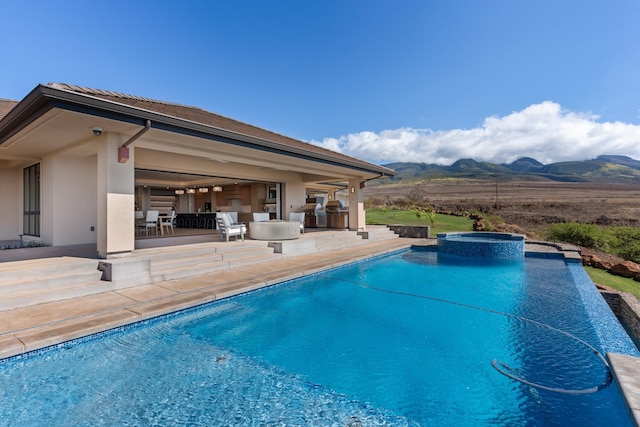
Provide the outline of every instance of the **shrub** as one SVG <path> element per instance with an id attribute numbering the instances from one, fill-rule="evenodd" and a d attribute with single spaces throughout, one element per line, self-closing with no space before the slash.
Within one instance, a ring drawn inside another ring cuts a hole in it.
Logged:
<path id="1" fill-rule="evenodd" d="M 640 263 L 640 229 L 631 227 L 617 227 L 609 229 L 612 236 L 614 243 L 613 253 L 625 259 L 638 263 Z"/>
<path id="2" fill-rule="evenodd" d="M 39 247 L 43 247 L 47 246 L 46 244 L 41 242 L 35 241 L 24 241 L 21 247 L 20 242 L 14 242 L 3 245 L 0 246 L 0 250 L 20 249 L 23 248 Z"/>
<path id="3" fill-rule="evenodd" d="M 603 251 L 609 251 L 613 238 L 605 233 L 603 229 L 595 225 L 572 222 L 563 224 L 554 224 L 549 227 L 548 234 L 548 239 L 552 241 L 559 241 Z"/>

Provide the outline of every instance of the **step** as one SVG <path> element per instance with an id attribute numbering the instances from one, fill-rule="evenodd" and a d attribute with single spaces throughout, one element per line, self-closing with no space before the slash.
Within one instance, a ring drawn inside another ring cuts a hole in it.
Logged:
<path id="1" fill-rule="evenodd" d="M 160 258 L 154 257 L 150 258 L 151 264 L 151 269 L 152 273 L 156 270 L 167 270 L 184 266 L 201 264 L 209 262 L 214 262 L 223 261 L 223 257 L 222 254 L 210 253 L 205 254 L 193 254 L 195 255 L 188 254 L 185 256 L 170 258 Z"/>
<path id="2" fill-rule="evenodd" d="M 63 287 L 49 288 L 41 288 L 31 289 L 13 293 L 3 296 L 0 300 L 0 310 L 8 310 L 38 304 L 62 300 L 105 292 L 111 290 L 109 282 L 101 281 L 92 281 L 72 284 Z"/>
<path id="3" fill-rule="evenodd" d="M 87 271 L 76 271 L 69 273 L 66 271 L 59 271 L 57 275 L 43 275 L 40 271 L 32 273 L 30 272 L 24 272 L 29 275 L 17 280 L 0 282 L 0 295 L 5 296 L 17 292 L 21 292 L 36 289 L 41 289 L 54 290 L 55 288 L 64 287 L 68 285 L 72 285 L 101 280 L 102 272 L 95 269 Z"/>
<path id="4" fill-rule="evenodd" d="M 167 269 L 156 270 L 152 270 L 151 278 L 151 282 L 154 283 L 188 277 L 206 274 L 221 270 L 227 269 L 231 266 L 229 261 L 217 261 L 213 262 L 204 262 L 199 264 L 183 265 Z"/>
<path id="5" fill-rule="evenodd" d="M 398 234 L 386 227 L 377 227 L 373 228 L 369 228 L 365 231 L 358 232 L 358 234 L 362 236 L 363 239 L 366 239 L 371 241 L 374 240 L 378 241 L 379 240 L 395 239 L 400 238 Z"/>
<path id="6" fill-rule="evenodd" d="M 265 243 L 265 246 L 261 247 L 251 248 L 241 251 L 234 251 L 220 252 L 217 254 L 221 255 L 223 260 L 228 261 L 241 260 L 247 258 L 257 258 L 261 256 L 268 257 L 274 254 L 273 248 L 268 247 Z"/>
<path id="7" fill-rule="evenodd" d="M 26 279 L 30 277 L 45 277 L 51 275 L 55 275 L 59 276 L 64 274 L 71 275 L 88 271 L 96 271 L 98 266 L 98 261 L 84 258 L 64 257 L 55 257 L 46 259 L 30 260 L 9 262 L 0 264 L 0 285 L 9 282 Z"/>
<path id="8" fill-rule="evenodd" d="M 282 255 L 274 253 L 273 249 L 269 248 L 271 252 L 269 254 L 250 257 L 238 258 L 229 261 L 230 267 L 231 268 L 239 266 L 256 264 L 268 262 L 274 260 L 278 260 L 282 259 Z"/>
<path id="9" fill-rule="evenodd" d="M 266 246 L 267 244 L 253 247 L 238 247 L 231 249 L 226 248 L 218 252 L 201 254 L 200 251 L 190 252 L 185 252 L 186 256 L 183 256 L 176 259 L 163 257 L 161 258 L 154 256 L 150 258 L 152 272 L 167 270 L 177 269 L 191 265 L 200 265 L 210 263 L 215 263 L 221 261 L 227 261 L 240 260 L 246 258 L 253 258 L 261 256 L 267 256 L 273 253 L 273 249 Z"/>
<path id="10" fill-rule="evenodd" d="M 230 268 L 231 265 L 243 265 L 248 263 L 263 262 L 267 260 L 274 254 L 273 249 L 268 247 L 265 243 L 252 247 L 248 247 L 224 248 L 222 252 L 214 255 L 207 255 L 190 258 L 183 258 L 174 262 L 163 261 L 159 263 L 155 258 L 151 258 L 151 264 L 152 280 L 155 282 L 162 280 L 167 280 L 186 277 L 213 272 L 221 269 Z"/>

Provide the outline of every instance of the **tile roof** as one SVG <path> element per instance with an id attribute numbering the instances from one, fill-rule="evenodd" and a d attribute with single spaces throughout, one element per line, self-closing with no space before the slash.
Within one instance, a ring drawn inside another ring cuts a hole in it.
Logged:
<path id="1" fill-rule="evenodd" d="M 14 106 L 18 104 L 18 101 L 0 98 L 0 119 L 1 119 L 8 114 L 11 109 L 13 109 Z"/>
<path id="2" fill-rule="evenodd" d="M 353 162 L 355 161 L 364 165 L 369 165 L 378 170 L 387 168 L 376 165 L 333 151 L 245 123 L 214 113 L 199 108 L 116 92 L 90 88 L 62 83 L 49 83 L 48 86 L 55 88 L 92 96 L 118 103 L 210 126 L 268 141 L 279 143 L 289 147 L 306 150 L 313 153 Z M 390 174 L 394 172 L 389 169 Z"/>

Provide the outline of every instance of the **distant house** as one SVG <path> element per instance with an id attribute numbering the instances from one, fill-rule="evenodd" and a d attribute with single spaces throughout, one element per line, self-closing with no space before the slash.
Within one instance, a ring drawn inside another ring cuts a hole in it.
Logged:
<path id="1" fill-rule="evenodd" d="M 395 174 L 392 170 L 269 131 L 197 108 L 118 93 L 64 84 L 37 85 L 22 101 L 0 100 L 0 240 L 17 239 L 19 235 L 54 246 L 93 243 L 101 257 L 130 252 L 135 246 L 134 211 L 152 209 L 185 212 L 232 210 L 247 213 L 267 210 L 277 218 L 287 218 L 289 213 L 304 206 L 309 195 L 321 194 L 333 199 L 336 190 L 347 188 L 345 199 L 349 210 L 349 229 L 365 229 L 361 189 L 363 181 Z"/>

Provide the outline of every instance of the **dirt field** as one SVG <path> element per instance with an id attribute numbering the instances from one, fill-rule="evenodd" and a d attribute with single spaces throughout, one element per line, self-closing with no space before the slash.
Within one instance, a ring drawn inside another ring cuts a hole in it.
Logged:
<path id="1" fill-rule="evenodd" d="M 533 182 L 499 182 L 485 181 L 441 180 L 418 185 L 419 193 L 424 196 L 425 204 L 441 212 L 477 211 L 491 215 L 499 215 L 506 223 L 518 225 L 526 230 L 539 231 L 551 223 L 577 221 L 607 225 L 620 225 L 640 227 L 640 185 L 581 183 Z M 415 197 L 415 187 L 396 185 L 387 185 L 378 187 L 365 188 L 365 199 L 377 198 L 389 202 L 399 198 L 410 196 L 412 189 Z"/>

